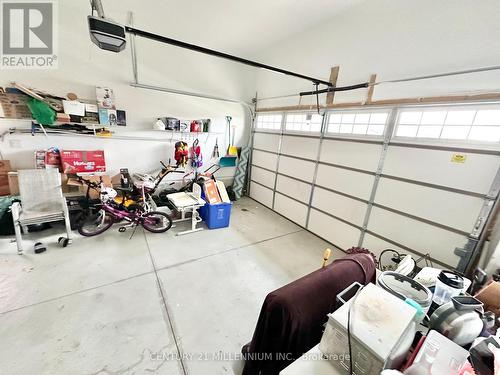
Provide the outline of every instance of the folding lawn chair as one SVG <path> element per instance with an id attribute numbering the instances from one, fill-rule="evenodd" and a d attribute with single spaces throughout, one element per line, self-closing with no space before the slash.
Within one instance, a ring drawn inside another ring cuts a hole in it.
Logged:
<path id="1" fill-rule="evenodd" d="M 22 254 L 23 250 L 22 246 L 21 227 L 25 228 L 29 225 L 60 221 L 64 220 L 66 228 L 68 243 L 71 239 L 71 229 L 68 209 L 65 198 L 63 196 L 61 186 L 61 178 L 57 169 L 37 169 L 33 170 L 18 170 L 18 178 L 21 203 L 17 202 L 13 203 L 11 208 L 17 245 L 18 254 Z"/>

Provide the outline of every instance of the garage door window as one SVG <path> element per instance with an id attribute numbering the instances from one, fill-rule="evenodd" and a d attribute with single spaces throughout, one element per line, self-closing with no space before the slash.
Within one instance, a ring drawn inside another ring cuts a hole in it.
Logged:
<path id="1" fill-rule="evenodd" d="M 329 115 L 327 133 L 351 135 L 349 134 L 355 135 L 382 136 L 384 133 L 389 113 L 388 111 L 379 111 L 377 112 L 333 112 Z"/>
<path id="2" fill-rule="evenodd" d="M 256 121 L 256 128 L 258 129 L 273 130 L 281 130 L 282 114 L 267 114 L 265 115 L 258 115 Z"/>
<path id="3" fill-rule="evenodd" d="M 407 109 L 403 110 L 399 113 L 395 135 L 398 137 L 405 137 L 470 141 L 477 141 L 500 142 L 500 106 L 493 107 L 487 106 L 476 107 L 470 106 L 464 106 L 462 107 L 445 107 L 421 109 Z"/>
<path id="4" fill-rule="evenodd" d="M 286 115 L 286 123 L 285 128 L 287 131 L 310 132 L 317 133 L 321 132 L 322 115 L 316 114 L 311 113 L 307 114 L 297 114 L 291 113 Z"/>

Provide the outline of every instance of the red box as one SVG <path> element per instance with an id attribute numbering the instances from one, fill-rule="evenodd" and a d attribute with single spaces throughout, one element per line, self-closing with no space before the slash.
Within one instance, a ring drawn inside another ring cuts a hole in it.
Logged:
<path id="1" fill-rule="evenodd" d="M 48 150 L 47 150 L 45 154 L 45 168 L 57 168 L 62 173 L 61 166 L 60 151 L 57 149 L 52 148 Z"/>
<path id="2" fill-rule="evenodd" d="M 94 172 L 105 172 L 106 168 L 104 154 L 103 150 L 84 151 L 82 150 L 61 150 L 60 153 L 63 170 L 64 173 Z"/>

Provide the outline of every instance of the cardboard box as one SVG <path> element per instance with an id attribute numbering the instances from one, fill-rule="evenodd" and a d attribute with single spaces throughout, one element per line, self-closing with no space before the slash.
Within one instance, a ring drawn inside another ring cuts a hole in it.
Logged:
<path id="1" fill-rule="evenodd" d="M 0 173 L 7 173 L 11 171 L 10 161 L 8 160 L 0 160 Z"/>
<path id="2" fill-rule="evenodd" d="M 10 195 L 19 195 L 18 172 L 8 172 L 8 181 L 10 193 Z"/>
<path id="3" fill-rule="evenodd" d="M 474 297 L 481 301 L 484 305 L 485 311 L 490 311 L 494 312 L 496 316 L 500 315 L 500 282 L 493 281 L 478 292 Z"/>
<path id="4" fill-rule="evenodd" d="M 9 184 L 8 174 L 11 170 L 10 161 L 8 160 L 0 160 L 0 196 L 9 195 L 10 195 L 10 191 Z"/>
<path id="5" fill-rule="evenodd" d="M 1 116 L 6 118 L 25 119 L 32 119 L 32 115 L 27 105 L 29 98 L 29 96 L 23 94 L 5 93 L 0 93 L 0 104 L 2 108 L 3 116 Z"/>
<path id="6" fill-rule="evenodd" d="M 106 168 L 104 154 L 103 150 L 86 151 L 82 150 L 61 150 L 60 153 L 63 170 L 64 173 L 96 172 L 105 172 Z"/>
<path id="7" fill-rule="evenodd" d="M 45 167 L 45 150 L 39 150 L 35 151 L 35 169 L 44 169 Z"/>
<path id="8" fill-rule="evenodd" d="M 77 179 L 73 178 L 70 175 L 69 178 L 66 174 L 62 174 L 64 177 L 64 181 L 63 186 L 65 185 L 67 190 L 72 190 L 71 195 L 81 195 L 86 196 L 88 187 Z M 102 183 L 107 187 L 113 187 L 110 176 L 106 175 L 101 176 L 89 176 L 84 178 L 92 182 L 99 184 L 102 176 Z M 89 199 L 99 199 L 99 192 L 93 189 L 89 189 Z M 64 188 L 63 191 L 64 194 Z"/>
<path id="9" fill-rule="evenodd" d="M 61 172 L 61 188 L 64 195 L 86 195 L 87 189 L 86 185 L 82 185 L 78 180 L 73 179 L 67 175 Z M 10 195 L 19 195 L 18 173 L 12 171 L 7 173 L 8 184 L 10 193 Z M 104 184 L 109 187 L 112 187 L 110 176 L 106 176 L 102 176 Z M 89 197 L 93 199 L 99 199 L 99 193 L 91 189 Z M 99 182 L 99 177 L 97 176 L 88 177 L 95 182 Z"/>
<path id="10" fill-rule="evenodd" d="M 70 122 L 71 120 L 70 115 L 63 113 L 57 113 L 56 116 L 56 121 L 61 122 Z"/>
<path id="11" fill-rule="evenodd" d="M 219 194 L 214 180 L 209 180 L 204 182 L 204 188 L 205 200 L 211 204 L 215 204 L 223 202 L 222 201 Z"/>

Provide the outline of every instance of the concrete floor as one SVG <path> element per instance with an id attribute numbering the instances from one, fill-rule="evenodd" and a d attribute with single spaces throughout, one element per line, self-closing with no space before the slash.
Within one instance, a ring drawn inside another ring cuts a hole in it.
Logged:
<path id="1" fill-rule="evenodd" d="M 55 243 L 61 232 L 54 228 L 25 238 L 26 255 L 17 256 L 15 244 L 8 238 L 0 238 L 0 374 L 113 374 L 240 374 L 242 366 L 239 356 L 241 347 L 251 339 L 261 305 L 267 293 L 318 268 L 327 243 L 252 200 L 245 198 L 234 204 L 230 228 L 203 231 L 179 237 L 174 233 L 183 229 L 184 223 L 164 234 L 145 233 L 139 229 L 130 241 L 130 232 L 119 233 L 116 226 L 102 235 L 91 238 L 77 237 L 69 248 L 60 248 Z M 32 252 L 34 238 L 48 244 L 48 252 L 37 255 Z M 341 256 L 339 251 L 332 256 Z"/>

